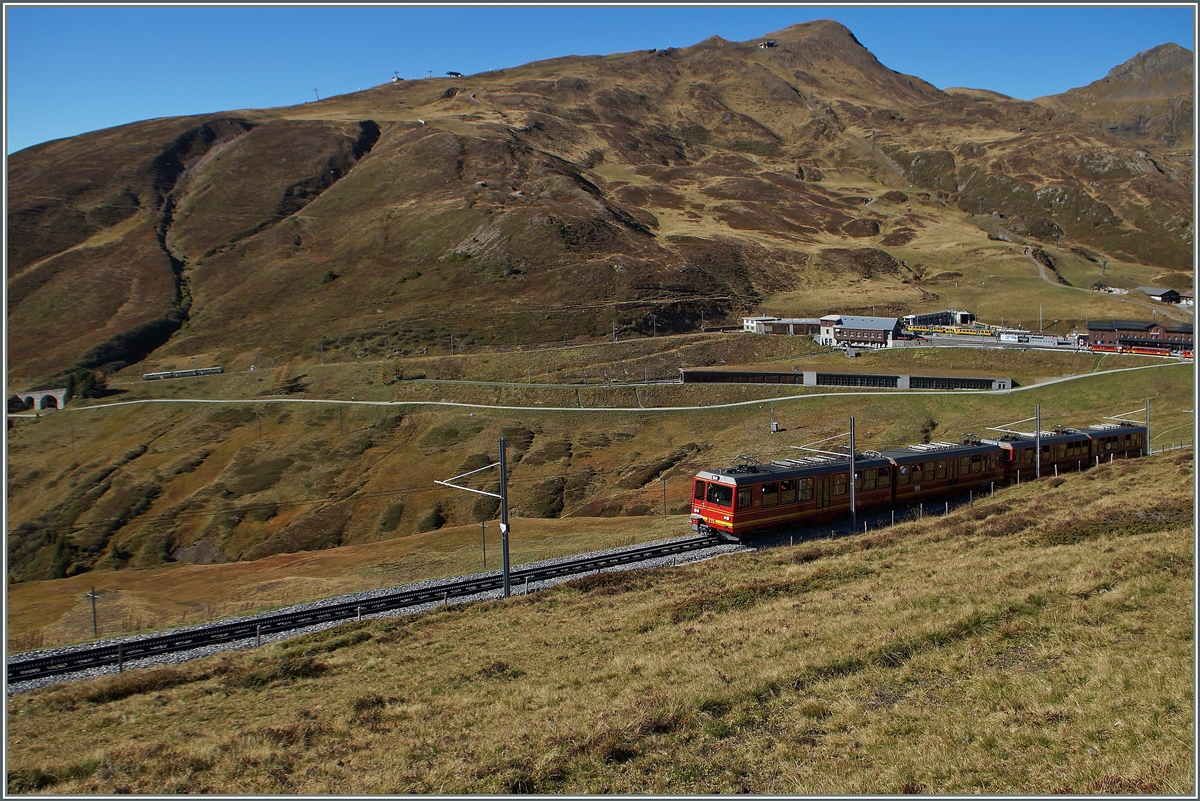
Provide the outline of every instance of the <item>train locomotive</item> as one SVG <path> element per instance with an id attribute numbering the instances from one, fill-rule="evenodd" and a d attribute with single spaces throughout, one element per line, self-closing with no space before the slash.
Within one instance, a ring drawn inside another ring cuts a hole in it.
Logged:
<path id="1" fill-rule="evenodd" d="M 819 455 L 763 462 L 740 456 L 731 467 L 700 471 L 693 479 L 691 528 L 699 533 L 715 533 L 732 540 L 780 526 L 822 523 L 850 513 L 850 455 Z M 856 512 L 915 503 L 928 499 L 988 489 L 995 484 L 1016 483 L 1036 475 L 1038 438 L 1032 433 L 1006 433 L 995 440 L 965 436 L 959 443 L 937 442 L 887 450 L 856 453 L 854 461 L 854 491 Z M 1040 434 L 1042 475 L 1063 470 L 1081 470 L 1104 461 L 1142 456 L 1146 448 L 1147 427 L 1124 422 L 1089 426 L 1083 429 L 1059 428 Z"/>

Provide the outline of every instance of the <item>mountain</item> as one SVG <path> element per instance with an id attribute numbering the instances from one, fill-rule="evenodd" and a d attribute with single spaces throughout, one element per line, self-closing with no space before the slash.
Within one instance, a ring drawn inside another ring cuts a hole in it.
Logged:
<path id="1" fill-rule="evenodd" d="M 244 369 L 252 363 L 417 352 L 455 339 L 472 346 L 604 335 L 614 326 L 629 333 L 682 331 L 752 310 L 776 293 L 861 284 L 900 310 L 922 302 L 894 248 L 921 249 L 932 226 L 958 226 L 980 211 L 1002 216 L 1008 229 L 1043 243 L 1058 233 L 1085 250 L 1172 270 L 1191 265 L 1191 160 L 1151 142 L 1115 140 L 1078 111 L 977 92 L 946 92 L 885 67 L 840 23 L 821 21 L 797 25 L 745 43 L 713 37 L 691 47 L 593 57 L 566 57 L 473 76 L 397 82 L 300 106 L 145 121 L 27 148 L 9 159 L 9 382 L 56 383 L 70 370 L 224 365 Z M 1145 77 L 1180 73 L 1179 54 L 1166 50 L 1104 80 L 1129 88 Z M 1174 93 L 1180 83 L 1163 77 L 1152 91 Z"/>
<path id="2" fill-rule="evenodd" d="M 1162 143 L 1169 147 L 1184 147 L 1190 150 L 1194 139 L 1194 53 L 1178 45 L 1167 43 L 1143 52 L 1111 70 L 1107 76 L 1084 87 L 1073 89 L 1061 94 L 1040 98 L 1036 101 L 1055 108 L 1069 110 L 1098 125 L 1110 134 L 1133 141 Z"/>

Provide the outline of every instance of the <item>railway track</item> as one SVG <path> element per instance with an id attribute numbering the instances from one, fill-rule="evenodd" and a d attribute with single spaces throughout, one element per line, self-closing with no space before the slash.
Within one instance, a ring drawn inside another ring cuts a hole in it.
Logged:
<path id="1" fill-rule="evenodd" d="M 56 654 L 12 661 L 7 664 L 7 680 L 10 684 L 128 662 L 165 654 L 185 651 L 299 629 L 318 624 L 355 619 L 379 613 L 472 596 L 503 588 L 503 576 L 496 573 L 467 576 L 433 586 L 397 592 L 362 600 L 326 604 L 300 611 L 270 614 L 119 643 L 78 649 Z M 510 570 L 510 586 L 596 572 L 608 568 L 687 553 L 728 543 L 720 537 L 707 536 L 673 540 L 615 552 L 586 556 L 553 564 Z"/>

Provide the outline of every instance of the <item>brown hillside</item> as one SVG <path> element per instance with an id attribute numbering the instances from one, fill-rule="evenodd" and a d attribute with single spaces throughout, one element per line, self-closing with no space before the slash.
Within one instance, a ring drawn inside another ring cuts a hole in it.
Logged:
<path id="1" fill-rule="evenodd" d="M 1084 118 L 1099 125 L 1110 134 L 1133 141 L 1162 143 L 1169 147 L 1191 148 L 1194 137 L 1194 53 L 1175 44 L 1168 43 L 1143 52 L 1111 70 L 1107 76 L 1084 87 L 1072 89 L 1062 94 L 1039 98 L 1037 102 L 1072 111 Z"/>
<path id="2" fill-rule="evenodd" d="M 862 282 L 815 257 L 821 249 L 904 245 L 919 252 L 927 235 L 917 225 L 869 202 L 901 187 L 915 192 L 906 214 L 979 241 L 978 198 L 1014 232 L 1046 243 L 1057 232 L 1093 251 L 1166 270 L 1190 264 L 1191 168 L 1139 144 L 1115 143 L 1074 114 L 988 94 L 948 93 L 884 67 L 840 24 L 824 21 L 794 26 L 766 36 L 775 46 L 711 38 L 690 48 L 560 59 L 475 76 L 400 82 L 297 107 L 137 123 L 26 149 L 9 159 L 9 375 L 50 381 L 72 367 L 168 366 L 345 357 L 339 345 L 361 339 L 386 340 L 397 354 L 444 346 L 450 334 L 473 346 L 604 334 L 614 323 L 626 332 L 678 331 L 753 309 L 771 293 Z M 867 281 L 881 301 L 910 308 L 924 297 L 900 284 Z M 1122 72 L 1123 86 L 1159 71 Z"/>

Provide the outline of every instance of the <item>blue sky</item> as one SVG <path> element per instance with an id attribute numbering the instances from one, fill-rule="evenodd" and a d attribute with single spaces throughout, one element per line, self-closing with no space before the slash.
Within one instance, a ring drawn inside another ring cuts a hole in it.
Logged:
<path id="1" fill-rule="evenodd" d="M 385 83 L 397 72 L 403 78 L 444 75 L 451 70 L 468 74 L 566 55 L 606 54 L 640 49 L 688 46 L 715 34 L 734 41 L 749 40 L 796 23 L 825 18 L 841 21 L 886 67 L 924 79 L 939 87 L 985 88 L 1026 100 L 1088 84 L 1139 52 L 1170 41 L 1194 51 L 1195 11 L 1192 5 L 990 6 L 832 6 L 763 4 L 755 6 L 541 6 L 185 7 L 5 6 L 6 154 L 52 139 L 149 118 L 295 104 Z"/>

